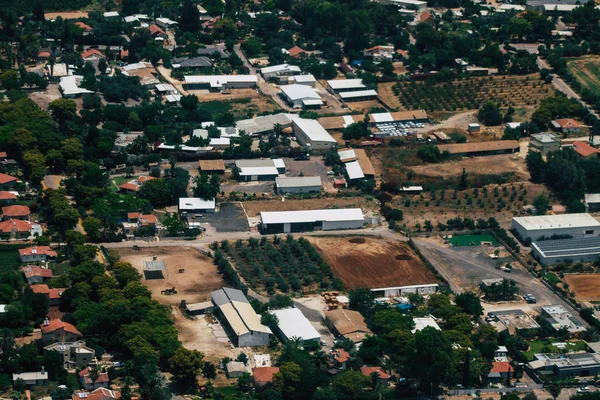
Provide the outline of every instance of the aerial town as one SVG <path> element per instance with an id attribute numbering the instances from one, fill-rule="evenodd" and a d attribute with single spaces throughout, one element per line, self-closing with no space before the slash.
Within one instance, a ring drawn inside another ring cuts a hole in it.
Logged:
<path id="1" fill-rule="evenodd" d="M 600 1 L 570 0 L 0 0 L 0 400 L 551 400 L 600 400 Z"/>

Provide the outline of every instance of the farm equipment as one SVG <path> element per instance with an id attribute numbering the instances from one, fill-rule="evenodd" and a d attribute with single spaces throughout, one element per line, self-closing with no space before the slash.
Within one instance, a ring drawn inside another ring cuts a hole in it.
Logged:
<path id="1" fill-rule="evenodd" d="M 178 294 L 174 286 L 173 288 L 169 289 L 162 290 L 161 293 L 161 294 L 166 295 L 171 295 Z"/>

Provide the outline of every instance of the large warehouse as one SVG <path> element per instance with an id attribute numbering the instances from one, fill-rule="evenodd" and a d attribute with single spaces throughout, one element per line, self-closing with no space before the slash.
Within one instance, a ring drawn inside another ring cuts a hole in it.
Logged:
<path id="1" fill-rule="evenodd" d="M 230 288 L 223 288 L 211 293 L 211 301 L 218 309 L 218 314 L 224 326 L 232 338 L 232 343 L 238 347 L 265 346 L 269 344 L 270 336 L 272 333 L 268 327 L 261 324 L 261 320 L 252 307 L 245 296 L 242 291 Z"/>
<path id="2" fill-rule="evenodd" d="M 451 144 L 436 145 L 441 152 L 447 152 L 453 155 L 476 156 L 480 156 L 501 154 L 518 152 L 520 149 L 520 143 L 516 140 L 499 140 L 501 141 L 479 142 L 475 142 Z"/>
<path id="3" fill-rule="evenodd" d="M 255 88 L 257 85 L 257 77 L 254 75 L 187 75 L 185 78 L 184 88 L 187 90 L 196 90 L 207 89 L 211 91 L 220 91 L 230 89 Z"/>
<path id="4" fill-rule="evenodd" d="M 320 192 L 321 188 L 321 178 L 318 176 L 306 176 L 302 177 L 276 177 L 276 190 L 278 194 L 298 194 L 316 192 Z"/>
<path id="5" fill-rule="evenodd" d="M 534 242 L 538 241 L 543 237 L 549 239 L 554 235 L 569 235 L 575 238 L 583 238 L 592 237 L 600 235 L 600 222 L 587 213 L 581 213 L 579 214 L 545 215 L 522 217 L 514 217 L 512 221 L 512 230 L 513 228 L 524 242 L 528 239 Z"/>
<path id="6" fill-rule="evenodd" d="M 290 340 L 293 338 L 297 338 L 304 341 L 313 340 L 320 340 L 321 336 L 317 330 L 312 325 L 309 321 L 298 308 L 288 308 L 284 309 L 269 311 L 277 317 L 279 333 L 283 340 Z"/>
<path id="7" fill-rule="evenodd" d="M 600 260 L 600 236 L 593 237 L 566 239 L 549 240 L 534 242 L 532 245 L 532 254 L 534 258 L 544 265 L 551 265 L 559 263 L 571 262 L 575 263 L 582 262 L 594 262 Z"/>
<path id="8" fill-rule="evenodd" d="M 364 225 L 364 216 L 360 208 L 353 208 L 351 209 L 333 209 L 292 211 L 270 212 L 261 212 L 260 215 L 262 232 L 267 234 L 301 232 L 305 231 L 322 230 L 359 229 Z"/>
<path id="9" fill-rule="evenodd" d="M 325 152 L 335 147 L 337 142 L 316 120 L 298 118 L 293 120 L 292 123 L 293 131 L 299 142 L 304 146 L 310 147 L 315 152 Z"/>
<path id="10" fill-rule="evenodd" d="M 238 180 L 242 182 L 274 180 L 281 174 L 285 173 L 285 165 L 283 159 L 250 159 L 248 160 L 236 160 L 235 164 L 238 171 Z"/>

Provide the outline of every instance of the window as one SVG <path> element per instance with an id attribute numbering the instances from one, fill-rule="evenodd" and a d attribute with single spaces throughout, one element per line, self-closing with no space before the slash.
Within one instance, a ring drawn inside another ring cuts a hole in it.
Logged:
<path id="1" fill-rule="evenodd" d="M 594 230 L 586 230 L 585 233 L 587 235 L 592 235 L 594 232 Z"/>

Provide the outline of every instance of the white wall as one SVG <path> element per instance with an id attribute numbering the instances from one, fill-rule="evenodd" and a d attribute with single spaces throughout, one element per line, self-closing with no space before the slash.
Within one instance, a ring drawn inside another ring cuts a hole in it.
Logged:
<path id="1" fill-rule="evenodd" d="M 593 227 L 560 227 L 544 229 L 528 230 L 514 219 L 512 222 L 512 228 L 518 232 L 522 240 L 529 238 L 534 242 L 541 237 L 544 236 L 548 238 L 555 234 L 560 235 L 569 235 L 575 238 L 591 237 L 600 235 L 600 230 L 597 226 Z M 594 232 L 588 235 L 584 233 L 588 230 L 592 230 Z"/>

